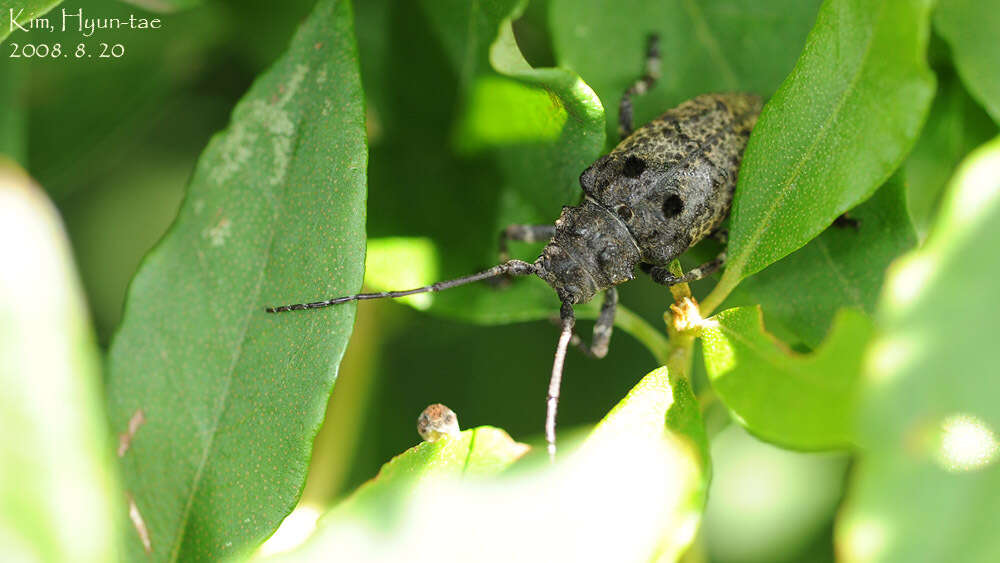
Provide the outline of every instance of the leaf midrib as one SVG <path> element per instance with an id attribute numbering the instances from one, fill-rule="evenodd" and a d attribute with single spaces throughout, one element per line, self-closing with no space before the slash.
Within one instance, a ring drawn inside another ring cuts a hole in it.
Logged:
<path id="1" fill-rule="evenodd" d="M 768 224 L 785 198 L 791 193 L 791 186 L 799 175 L 806 162 L 810 159 L 821 141 L 825 139 L 830 133 L 830 124 L 839 117 L 846 102 L 853 94 L 866 66 L 867 61 L 871 54 L 871 48 L 875 38 L 879 32 L 885 7 L 885 2 L 880 4 L 875 26 L 865 45 L 863 57 L 856 73 L 838 100 L 834 110 L 824 122 L 819 133 L 800 158 L 772 201 L 772 205 L 766 209 L 762 219 L 745 244 L 741 247 L 741 253 L 732 260 L 727 267 L 726 274 L 730 272 L 738 279 L 742 279 L 743 270 L 749 254 L 756 246 L 763 234 L 768 228 Z"/>
<path id="2" fill-rule="evenodd" d="M 245 314 L 245 321 L 241 330 L 239 339 L 230 366 L 227 370 L 224 390 L 222 396 L 222 403 L 212 423 L 210 436 L 193 479 L 190 491 L 185 506 L 169 560 L 174 562 L 178 559 L 180 550 L 188 528 L 188 521 L 192 511 L 194 499 L 199 491 L 203 472 L 214 446 L 215 438 L 218 434 L 218 427 L 229 405 L 230 391 L 235 369 L 242 355 L 243 348 L 252 318 L 252 313 Z M 259 296 L 269 261 L 272 254 L 273 244 L 277 228 L 271 234 L 263 267 L 255 285 L 253 296 Z"/>
<path id="3" fill-rule="evenodd" d="M 256 309 L 248 309 L 230 365 L 226 372 L 225 387 L 222 396 L 222 403 L 212 423 L 210 436 L 193 479 L 190 491 L 184 508 L 174 544 L 171 550 L 169 560 L 177 562 L 188 528 L 188 522 L 193 509 L 194 500 L 200 489 L 200 484 L 205 467 L 213 449 L 220 422 L 228 410 L 231 385 L 238 363 L 241 358 L 246 337 Z M 281 198 L 275 198 L 280 204 L 274 215 L 274 224 L 278 225 L 282 210 L 281 203 L 287 194 L 288 183 L 284 181 L 298 151 L 298 145 L 301 138 L 301 128 L 303 115 L 296 116 L 294 145 L 291 151 L 289 164 L 282 182 Z M 270 231 L 263 263 L 252 293 L 254 297 L 253 303 L 257 303 L 273 252 L 278 226 Z"/>

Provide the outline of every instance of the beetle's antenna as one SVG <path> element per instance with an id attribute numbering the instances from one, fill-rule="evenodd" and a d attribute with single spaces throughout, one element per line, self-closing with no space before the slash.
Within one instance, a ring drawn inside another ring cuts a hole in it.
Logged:
<path id="1" fill-rule="evenodd" d="M 556 417 L 564 363 L 568 345 L 572 336 L 575 319 L 573 308 L 569 301 L 564 301 L 560 309 L 561 331 L 555 355 L 548 391 L 545 430 L 547 445 L 550 461 L 555 462 L 556 446 Z"/>
<path id="2" fill-rule="evenodd" d="M 383 298 L 395 298 L 422 293 L 439 291 L 500 276 L 521 276 L 539 273 L 539 268 L 535 264 L 517 260 L 510 260 L 484 271 L 472 275 L 451 280 L 438 282 L 430 285 L 408 290 L 358 294 L 321 301 L 270 307 L 265 309 L 268 313 L 272 313 L 321 308 L 356 301 Z"/>

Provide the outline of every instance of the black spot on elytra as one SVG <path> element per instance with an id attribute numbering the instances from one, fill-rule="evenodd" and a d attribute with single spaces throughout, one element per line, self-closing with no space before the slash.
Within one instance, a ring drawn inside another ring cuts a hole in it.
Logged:
<path id="1" fill-rule="evenodd" d="M 662 209 L 664 217 L 669 219 L 679 214 L 683 209 L 683 203 L 680 197 L 676 194 L 672 194 L 666 198 L 663 204 Z"/>
<path id="2" fill-rule="evenodd" d="M 616 208 L 616 212 L 621 219 L 625 221 L 630 221 L 633 217 L 633 212 L 629 206 L 625 205 L 621 205 Z"/>
<path id="3" fill-rule="evenodd" d="M 717 100 L 716 103 L 716 109 L 721 112 L 728 113 L 728 108 L 721 100 Z"/>
<path id="4" fill-rule="evenodd" d="M 625 159 L 622 172 L 625 177 L 632 178 L 638 178 L 646 168 L 646 163 L 641 159 L 633 155 L 630 155 Z"/>

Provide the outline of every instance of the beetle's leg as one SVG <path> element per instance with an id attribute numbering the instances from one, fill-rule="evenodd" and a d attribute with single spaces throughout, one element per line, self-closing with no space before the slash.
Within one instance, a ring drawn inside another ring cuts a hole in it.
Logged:
<path id="1" fill-rule="evenodd" d="M 530 243 L 548 241 L 555 235 L 555 225 L 526 225 L 516 224 L 509 226 L 500 233 L 499 240 L 499 253 L 501 262 L 506 262 L 509 258 L 508 241 L 516 241 Z"/>
<path id="2" fill-rule="evenodd" d="M 833 223 L 833 226 L 839 228 L 851 228 L 858 231 L 860 224 L 860 220 L 850 216 L 847 211 L 836 218 Z"/>
<path id="3" fill-rule="evenodd" d="M 708 237 L 713 239 L 723 245 L 726 245 L 728 241 L 728 229 L 721 228 L 717 228 L 708 235 Z"/>
<path id="4" fill-rule="evenodd" d="M 612 333 L 618 297 L 616 288 L 612 287 L 605 291 L 604 298 L 599 315 L 594 325 L 591 345 L 587 345 L 580 336 L 574 333 L 571 339 L 571 344 L 579 348 L 586 356 L 597 359 L 604 358 L 608 351 L 609 343 Z"/>
<path id="5" fill-rule="evenodd" d="M 715 272 L 725 261 L 726 257 L 726 253 L 722 252 L 714 259 L 690 270 L 681 276 L 675 276 L 665 267 L 653 267 L 649 272 L 653 280 L 657 283 L 669 286 L 698 280 L 708 276 Z"/>
<path id="6" fill-rule="evenodd" d="M 625 90 L 619 103 L 619 138 L 623 139 L 633 132 L 633 110 L 631 96 L 644 94 L 653 87 L 660 75 L 660 64 L 659 37 L 655 33 L 648 37 L 646 56 L 645 72 L 639 79 Z"/>
<path id="7" fill-rule="evenodd" d="M 563 303 L 560 310 L 561 330 L 553 364 L 547 396 L 547 409 L 545 427 L 546 438 L 550 460 L 554 462 L 556 450 L 556 437 L 555 433 L 556 419 L 563 369 L 567 348 L 572 336 L 575 318 L 572 306 L 568 301 Z"/>

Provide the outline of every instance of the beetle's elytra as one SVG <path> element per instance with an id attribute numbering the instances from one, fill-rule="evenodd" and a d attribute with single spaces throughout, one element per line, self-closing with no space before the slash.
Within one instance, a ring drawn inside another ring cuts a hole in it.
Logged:
<path id="1" fill-rule="evenodd" d="M 555 424 L 563 364 L 575 322 L 572 304 L 587 302 L 603 290 L 604 299 L 590 346 L 580 345 L 585 354 L 600 358 L 607 353 L 617 301 L 616 285 L 634 279 L 637 268 L 650 274 L 656 282 L 667 285 L 695 280 L 710 274 L 722 264 L 725 254 L 676 278 L 667 269 L 669 263 L 695 244 L 716 231 L 729 212 L 743 151 L 761 109 L 760 97 L 739 93 L 706 94 L 687 101 L 633 132 L 631 96 L 644 93 L 654 84 L 659 72 L 658 42 L 655 36 L 649 39 L 645 74 L 625 91 L 619 106 L 619 125 L 623 140 L 611 152 L 588 167 L 579 177 L 584 196 L 579 206 L 565 206 L 554 225 L 512 225 L 501 233 L 501 256 L 506 256 L 506 240 L 549 241 L 535 263 L 511 259 L 480 273 L 409 290 L 361 294 L 314 302 L 266 308 L 272 313 L 325 307 L 357 300 L 398 297 L 441 290 L 501 276 L 537 275 L 554 288 L 560 300 L 561 331 L 552 369 L 547 399 L 546 436 L 550 456 L 555 456 Z"/>
<path id="2" fill-rule="evenodd" d="M 598 292 L 633 279 L 636 267 L 641 263 L 656 267 L 664 267 L 719 226 L 728 213 L 744 148 L 761 106 L 760 98 L 745 94 L 706 94 L 684 103 L 635 131 L 615 148 L 584 171 L 579 180 L 586 196 L 579 206 L 565 208 L 555 224 L 555 235 L 537 263 L 541 268 L 540 276 L 556 290 L 561 300 L 579 304 L 588 301 Z"/>

